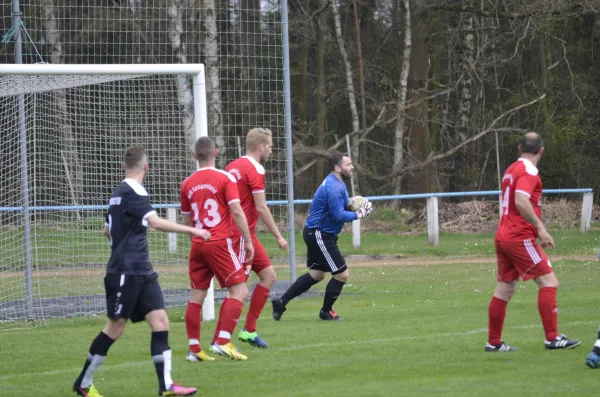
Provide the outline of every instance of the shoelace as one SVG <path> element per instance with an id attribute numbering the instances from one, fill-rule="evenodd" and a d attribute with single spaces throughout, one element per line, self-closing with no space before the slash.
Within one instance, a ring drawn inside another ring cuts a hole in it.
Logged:
<path id="1" fill-rule="evenodd" d="M 242 354 L 240 353 L 239 353 L 237 348 L 232 342 L 228 343 L 230 350 L 234 357 L 235 356 L 239 356 Z"/>

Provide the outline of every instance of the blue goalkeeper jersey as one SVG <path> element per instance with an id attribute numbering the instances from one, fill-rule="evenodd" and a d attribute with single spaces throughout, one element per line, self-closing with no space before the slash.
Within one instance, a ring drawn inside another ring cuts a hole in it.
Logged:
<path id="1" fill-rule="evenodd" d="M 318 229 L 323 232 L 337 236 L 342 229 L 344 223 L 353 221 L 358 219 L 357 213 L 352 211 L 347 210 L 349 199 L 348 191 L 346 185 L 333 174 L 329 174 L 324 180 L 317 190 L 312 201 L 309 213 L 305 226 L 311 229 Z"/>

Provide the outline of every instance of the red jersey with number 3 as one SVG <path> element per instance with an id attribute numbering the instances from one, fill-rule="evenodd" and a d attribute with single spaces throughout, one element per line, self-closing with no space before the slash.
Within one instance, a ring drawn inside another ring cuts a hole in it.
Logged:
<path id="1" fill-rule="evenodd" d="M 234 228 L 233 219 L 228 205 L 240 201 L 236 180 L 232 175 L 225 171 L 210 167 L 199 169 L 195 172 L 182 183 L 180 192 L 181 214 L 192 214 L 194 227 L 208 230 L 211 234 L 211 241 L 220 240 L 230 237 Z M 193 241 L 202 242 L 202 238 L 194 237 Z"/>
<path id="2" fill-rule="evenodd" d="M 256 225 L 258 221 L 258 215 L 253 195 L 259 193 L 265 193 L 265 170 L 263 166 L 254 159 L 248 156 L 243 156 L 229 164 L 225 169 L 237 179 L 238 183 L 238 189 L 242 207 L 246 216 L 251 233 L 255 233 Z"/>
<path id="3" fill-rule="evenodd" d="M 502 214 L 495 239 L 499 241 L 514 241 L 521 240 L 536 239 L 538 234 L 536 229 L 521 215 L 515 205 L 515 193 L 521 193 L 528 197 L 536 215 L 541 219 L 541 210 L 542 182 L 537 168 L 527 159 L 521 158 L 507 169 L 502 180 Z"/>

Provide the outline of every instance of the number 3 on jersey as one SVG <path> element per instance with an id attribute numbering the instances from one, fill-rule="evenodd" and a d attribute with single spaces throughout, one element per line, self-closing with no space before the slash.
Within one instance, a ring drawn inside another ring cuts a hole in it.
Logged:
<path id="1" fill-rule="evenodd" d="M 194 214 L 195 227 L 201 229 L 205 226 L 211 228 L 217 226 L 221 221 L 221 216 L 218 210 L 219 208 L 217 201 L 213 199 L 207 199 L 204 203 L 204 209 L 207 210 L 207 215 L 204 219 L 200 220 L 199 218 L 200 214 L 197 203 L 194 202 L 190 204 Z"/>
<path id="2" fill-rule="evenodd" d="M 509 210 L 509 204 L 510 190 L 510 186 L 508 186 L 503 196 L 502 202 L 503 214 L 508 214 Z"/>

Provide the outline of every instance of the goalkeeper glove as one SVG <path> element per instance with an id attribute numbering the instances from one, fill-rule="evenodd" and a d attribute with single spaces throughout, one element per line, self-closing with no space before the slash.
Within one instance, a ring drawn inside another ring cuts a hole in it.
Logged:
<path id="1" fill-rule="evenodd" d="M 368 217 L 372 211 L 373 210 L 372 203 L 369 201 L 365 199 L 360 209 L 356 212 L 357 214 L 358 219 L 362 219 Z"/>

